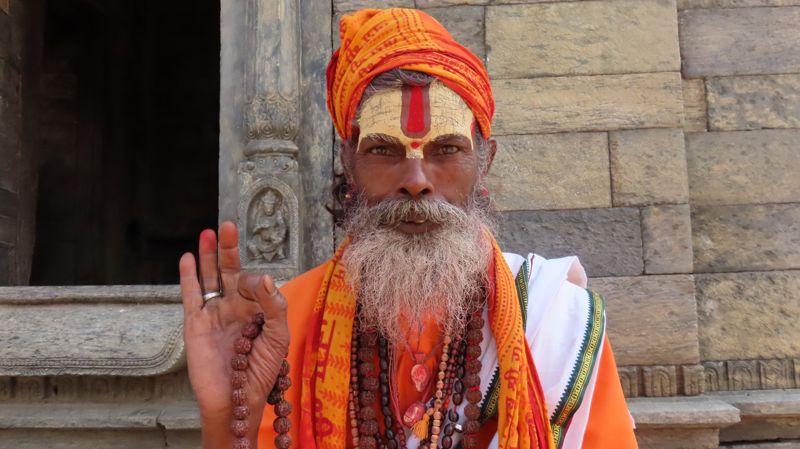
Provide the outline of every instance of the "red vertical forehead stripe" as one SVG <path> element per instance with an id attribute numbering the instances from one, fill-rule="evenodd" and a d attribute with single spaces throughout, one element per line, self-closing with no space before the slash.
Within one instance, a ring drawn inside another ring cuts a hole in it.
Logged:
<path id="1" fill-rule="evenodd" d="M 375 76 L 396 68 L 418 71 L 435 77 L 458 94 L 471 109 L 484 137 L 490 137 L 494 102 L 488 75 L 481 61 L 474 54 L 454 40 L 447 30 L 429 15 L 419 10 L 395 8 L 381 10 L 365 9 L 343 17 L 340 22 L 340 35 L 341 47 L 333 55 L 327 67 L 327 105 L 338 133 L 345 140 L 350 138 L 354 119 L 364 91 Z M 409 123 L 413 130 L 415 123 Z"/>
<path id="2" fill-rule="evenodd" d="M 429 86 L 403 86 L 402 91 L 401 130 L 408 138 L 421 138 L 428 134 L 430 130 L 431 119 L 429 93 Z"/>

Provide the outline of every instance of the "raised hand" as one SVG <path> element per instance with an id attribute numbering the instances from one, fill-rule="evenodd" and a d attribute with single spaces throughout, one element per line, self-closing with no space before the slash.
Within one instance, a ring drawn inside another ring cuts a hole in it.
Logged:
<path id="1" fill-rule="evenodd" d="M 191 252 L 184 254 L 179 262 L 181 292 L 184 309 L 184 336 L 190 380 L 200 408 L 203 430 L 203 446 L 210 448 L 232 447 L 233 439 L 230 429 L 233 408 L 231 378 L 232 373 L 231 360 L 234 354 L 233 345 L 244 327 L 255 313 L 263 312 L 265 317 L 263 332 L 254 340 L 249 358 L 249 365 L 245 372 L 247 379 L 245 388 L 250 412 L 248 437 L 255 448 L 258 427 L 267 396 L 274 384 L 282 361 L 288 352 L 289 334 L 286 318 L 286 302 L 269 276 L 241 273 L 238 246 L 238 232 L 234 223 L 228 221 L 222 224 L 219 231 L 219 246 L 213 230 L 202 231 L 199 240 L 200 281 L 197 274 L 197 265 Z M 222 296 L 204 301 L 203 294 L 221 290 Z"/>

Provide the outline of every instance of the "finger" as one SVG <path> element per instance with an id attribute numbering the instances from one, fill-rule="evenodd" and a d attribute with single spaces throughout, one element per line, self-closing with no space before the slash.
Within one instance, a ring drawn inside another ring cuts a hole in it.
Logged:
<path id="1" fill-rule="evenodd" d="M 196 265 L 194 256 L 190 253 L 185 253 L 181 258 L 179 264 L 180 284 L 181 295 L 185 316 L 201 309 L 203 304 L 202 294 L 197 276 Z"/>
<path id="2" fill-rule="evenodd" d="M 238 244 L 238 231 L 236 225 L 230 221 L 224 221 L 220 227 L 219 234 L 219 267 L 224 290 L 230 290 L 236 288 L 235 281 L 235 275 L 239 273 L 240 269 L 240 264 Z"/>
<path id="3" fill-rule="evenodd" d="M 203 291 L 207 293 L 212 292 L 219 291 L 219 276 L 217 264 L 217 245 L 216 236 L 213 230 L 207 229 L 200 234 L 199 245 L 200 275 L 201 273 Z"/>
<path id="4" fill-rule="evenodd" d="M 258 303 L 264 313 L 266 319 L 273 320 L 285 321 L 286 317 L 287 302 L 283 296 L 279 291 L 274 281 L 270 276 L 266 275 L 245 274 L 239 278 L 238 286 L 240 295 L 247 299 L 252 300 Z"/>

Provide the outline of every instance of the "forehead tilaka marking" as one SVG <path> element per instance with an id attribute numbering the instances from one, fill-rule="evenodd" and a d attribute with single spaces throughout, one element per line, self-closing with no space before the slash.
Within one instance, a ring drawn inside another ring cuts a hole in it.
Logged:
<path id="1" fill-rule="evenodd" d="M 430 132 L 431 120 L 429 90 L 429 86 L 402 86 L 402 93 L 401 116 L 401 130 L 407 137 L 414 138 L 421 138 L 425 136 Z"/>

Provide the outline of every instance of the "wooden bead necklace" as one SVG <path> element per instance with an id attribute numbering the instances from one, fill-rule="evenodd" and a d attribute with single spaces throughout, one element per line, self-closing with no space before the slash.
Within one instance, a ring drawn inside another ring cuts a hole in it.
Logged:
<path id="1" fill-rule="evenodd" d="M 232 397 L 234 406 L 231 430 L 235 438 L 234 443 L 234 449 L 253 449 L 247 437 L 249 430 L 249 421 L 250 411 L 247 401 L 246 385 L 247 377 L 245 372 L 249 365 L 248 356 L 252 350 L 253 340 L 260 335 L 265 319 L 263 313 L 256 313 L 242 330 L 241 336 L 234 341 L 234 355 L 231 361 L 232 372 L 231 383 L 233 388 Z M 275 384 L 267 398 L 267 403 L 274 406 L 274 410 L 276 417 L 273 423 L 273 427 L 277 435 L 275 439 L 275 447 L 279 449 L 290 449 L 292 442 L 289 432 L 291 428 L 291 421 L 289 417 L 292 409 L 290 402 L 284 398 L 284 393 L 291 387 L 291 380 L 289 376 L 290 366 L 284 358 L 281 365 Z"/>

